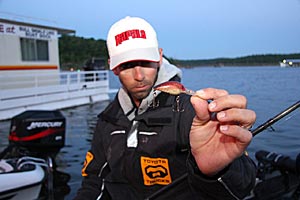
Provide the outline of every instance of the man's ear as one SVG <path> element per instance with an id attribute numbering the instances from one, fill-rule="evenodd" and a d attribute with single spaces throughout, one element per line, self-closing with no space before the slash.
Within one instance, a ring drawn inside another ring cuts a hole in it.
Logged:
<path id="1" fill-rule="evenodd" d="M 120 71 L 119 67 L 117 67 L 112 70 L 115 75 L 118 76 L 120 72 Z"/>
<path id="2" fill-rule="evenodd" d="M 109 57 L 107 61 L 109 68 L 110 66 L 110 58 Z"/>
<path id="3" fill-rule="evenodd" d="M 162 64 L 163 56 L 163 49 L 161 48 L 159 48 L 160 59 L 159 64 L 161 65 Z"/>
<path id="4" fill-rule="evenodd" d="M 114 74 L 118 76 L 120 71 L 118 67 L 117 67 L 112 70 Z M 108 58 L 108 64 L 110 67 L 110 58 Z"/>

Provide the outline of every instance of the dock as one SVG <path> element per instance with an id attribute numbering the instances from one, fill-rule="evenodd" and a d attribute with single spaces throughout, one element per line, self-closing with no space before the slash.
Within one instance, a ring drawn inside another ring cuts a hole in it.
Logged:
<path id="1" fill-rule="evenodd" d="M 0 120 L 7 120 L 20 113 L 27 110 L 54 110 L 77 106 L 86 104 L 90 104 L 95 102 L 109 100 L 109 93 L 117 91 L 109 89 L 109 74 L 107 70 L 101 70 L 99 71 L 65 72 L 40 73 L 22 74 L 6 74 L 0 73 Z"/>

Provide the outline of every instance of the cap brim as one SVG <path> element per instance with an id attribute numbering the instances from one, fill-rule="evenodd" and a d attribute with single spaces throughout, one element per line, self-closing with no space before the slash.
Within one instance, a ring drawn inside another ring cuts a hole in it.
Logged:
<path id="1" fill-rule="evenodd" d="M 112 70 L 119 66 L 120 64 L 131 61 L 139 60 L 143 60 L 157 62 L 160 60 L 160 56 L 159 51 L 157 47 L 152 47 L 150 48 L 142 48 L 130 50 L 120 54 L 110 57 L 110 69 Z"/>

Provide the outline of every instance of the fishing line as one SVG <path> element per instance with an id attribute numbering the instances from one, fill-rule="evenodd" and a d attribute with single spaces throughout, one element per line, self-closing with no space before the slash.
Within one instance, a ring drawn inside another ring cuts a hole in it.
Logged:
<path id="1" fill-rule="evenodd" d="M 293 118 L 297 115 L 299 115 L 300 113 L 300 108 L 298 108 L 298 110 L 299 112 L 295 112 L 291 114 L 290 114 L 287 116 L 282 120 L 277 123 L 275 123 L 279 125 L 286 122 L 287 121 L 288 121 Z"/>
<path id="2" fill-rule="evenodd" d="M 274 128 L 274 126 L 275 124 L 277 127 L 280 126 L 293 118 L 297 115 L 299 115 L 300 112 L 293 112 L 295 113 L 290 114 L 287 116 L 283 118 L 279 121 L 275 123 L 274 124 L 274 125 L 272 125 L 271 125 L 266 129 L 269 129 L 270 132 L 276 132 L 276 128 Z M 299 111 L 300 111 L 300 109 L 298 109 Z"/>
<path id="3" fill-rule="evenodd" d="M 285 117 L 289 114 L 294 111 L 300 107 L 300 99 L 299 101 L 295 103 L 286 109 L 275 116 L 259 126 L 253 130 L 251 130 L 251 131 L 253 135 L 254 136 L 261 132 L 275 123 Z"/>

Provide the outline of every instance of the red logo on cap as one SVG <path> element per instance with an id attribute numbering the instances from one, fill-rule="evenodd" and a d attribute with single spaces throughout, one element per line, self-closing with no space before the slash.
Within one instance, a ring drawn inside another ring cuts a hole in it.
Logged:
<path id="1" fill-rule="evenodd" d="M 123 41 L 129 40 L 129 37 L 133 38 L 131 39 L 139 38 L 146 39 L 146 32 L 143 30 L 134 29 L 132 30 L 128 30 L 121 33 L 115 36 L 116 46 L 120 45 Z"/>

